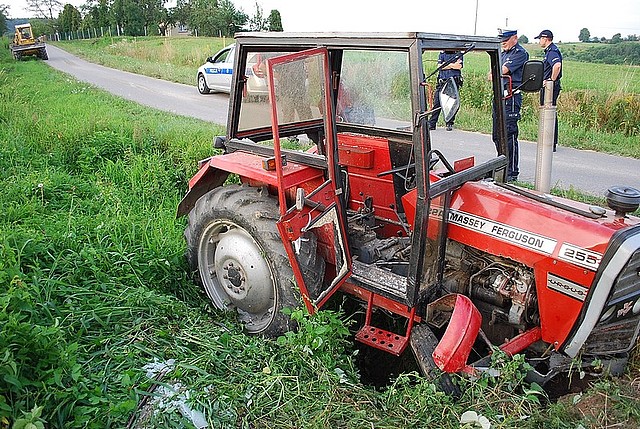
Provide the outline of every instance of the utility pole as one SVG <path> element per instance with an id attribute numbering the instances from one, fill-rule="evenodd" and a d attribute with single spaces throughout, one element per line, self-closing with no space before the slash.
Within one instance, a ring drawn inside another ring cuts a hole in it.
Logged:
<path id="1" fill-rule="evenodd" d="M 472 34 L 476 35 L 477 28 L 478 10 L 478 6 L 479 0 L 476 0 L 475 18 L 474 25 L 474 33 Z"/>

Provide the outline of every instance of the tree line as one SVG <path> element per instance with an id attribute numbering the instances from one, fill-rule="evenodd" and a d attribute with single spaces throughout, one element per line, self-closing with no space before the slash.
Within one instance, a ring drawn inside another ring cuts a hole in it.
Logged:
<path id="1" fill-rule="evenodd" d="M 251 17 L 241 9 L 237 9 L 231 0 L 178 0 L 176 7 L 166 8 L 167 0 L 88 0 L 78 8 L 70 4 L 64 4 L 58 0 L 26 0 L 27 9 L 39 19 L 31 21 L 36 34 L 49 34 L 73 32 L 99 28 L 117 28 L 117 34 L 131 36 L 154 35 L 165 35 L 171 26 L 186 25 L 191 31 L 203 36 L 231 36 L 238 31 L 283 31 L 280 12 L 274 9 L 266 16 L 258 2 L 254 13 Z M 0 3 L 0 31 L 5 32 L 8 7 Z"/>
<path id="2" fill-rule="evenodd" d="M 617 33 L 612 36 L 610 40 L 605 37 L 592 36 L 588 28 L 581 28 L 578 38 L 579 41 L 587 43 L 610 43 L 615 44 L 620 43 L 624 41 L 640 41 L 640 36 L 634 35 L 636 34 L 629 35 L 625 38 L 623 38 L 621 33 Z"/>

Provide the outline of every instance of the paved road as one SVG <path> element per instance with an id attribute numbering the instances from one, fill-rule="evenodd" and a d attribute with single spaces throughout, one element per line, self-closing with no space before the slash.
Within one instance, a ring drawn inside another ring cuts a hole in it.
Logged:
<path id="1" fill-rule="evenodd" d="M 222 94 L 200 95 L 194 86 L 173 83 L 117 70 L 93 64 L 78 58 L 52 45 L 48 45 L 49 65 L 73 76 L 81 81 L 87 82 L 127 99 L 158 109 L 185 116 L 193 117 L 218 124 L 226 125 L 228 102 L 228 95 Z M 553 159 L 552 185 L 565 189 L 575 188 L 590 194 L 602 196 L 609 187 L 624 185 L 640 189 L 640 160 L 562 147 L 560 139 L 560 146 Z M 455 156 L 463 156 L 470 153 L 475 153 L 478 163 L 495 156 L 495 150 L 489 136 L 481 134 L 456 130 L 447 132 L 439 128 L 432 135 L 435 147 L 447 147 L 446 153 Z M 536 143 L 520 141 L 520 179 L 531 183 L 535 182 Z"/>
<path id="2" fill-rule="evenodd" d="M 228 103 L 228 94 L 212 94 L 205 97 L 199 94 L 195 85 L 184 85 L 117 70 L 88 62 L 50 44 L 46 46 L 49 56 L 48 65 L 73 76 L 80 81 L 87 82 L 121 97 L 161 110 L 185 116 L 193 117 L 226 126 Z"/>

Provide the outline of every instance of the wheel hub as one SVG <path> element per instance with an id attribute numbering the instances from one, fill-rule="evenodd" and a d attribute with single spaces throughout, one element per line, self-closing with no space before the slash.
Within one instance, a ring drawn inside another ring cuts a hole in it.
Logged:
<path id="1" fill-rule="evenodd" d="M 270 268 L 263 256 L 263 253 L 251 236 L 243 229 L 227 225 L 212 229 L 207 252 L 212 257 L 211 274 L 211 286 L 215 294 L 240 310 L 256 317 L 265 313 L 274 305 L 275 299 L 274 286 Z M 220 287 L 215 288 L 216 282 Z"/>
<path id="2" fill-rule="evenodd" d="M 228 288 L 227 293 L 232 293 L 240 297 L 240 295 L 243 295 L 246 290 L 245 284 L 246 278 L 241 268 L 242 267 L 236 267 L 232 261 L 228 261 L 226 265 L 223 266 L 223 271 L 226 271 L 226 274 L 223 274 L 222 283 Z"/>

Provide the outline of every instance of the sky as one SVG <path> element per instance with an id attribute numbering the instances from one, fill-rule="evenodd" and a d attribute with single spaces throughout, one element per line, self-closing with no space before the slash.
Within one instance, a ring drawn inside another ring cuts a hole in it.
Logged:
<path id="1" fill-rule="evenodd" d="M 375 32 L 379 31 L 404 32 L 411 31 L 489 36 L 495 36 L 498 28 L 517 29 L 519 35 L 525 35 L 532 41 L 544 28 L 553 31 L 555 42 L 576 42 L 582 28 L 587 28 L 592 36 L 611 38 L 615 33 L 620 33 L 623 38 L 631 34 L 640 35 L 640 0 L 611 0 L 606 2 L 591 0 L 557 0 L 553 1 L 491 0 L 394 0 L 390 3 L 360 0 L 232 0 L 236 7 L 251 16 L 255 14 L 256 3 L 260 5 L 266 17 L 273 8 L 280 12 L 285 31 L 338 31 Z M 23 8 L 26 0 L 0 0 L 0 4 L 10 6 L 8 15 L 13 18 L 30 16 Z M 87 0 L 61 0 L 78 6 Z"/>

